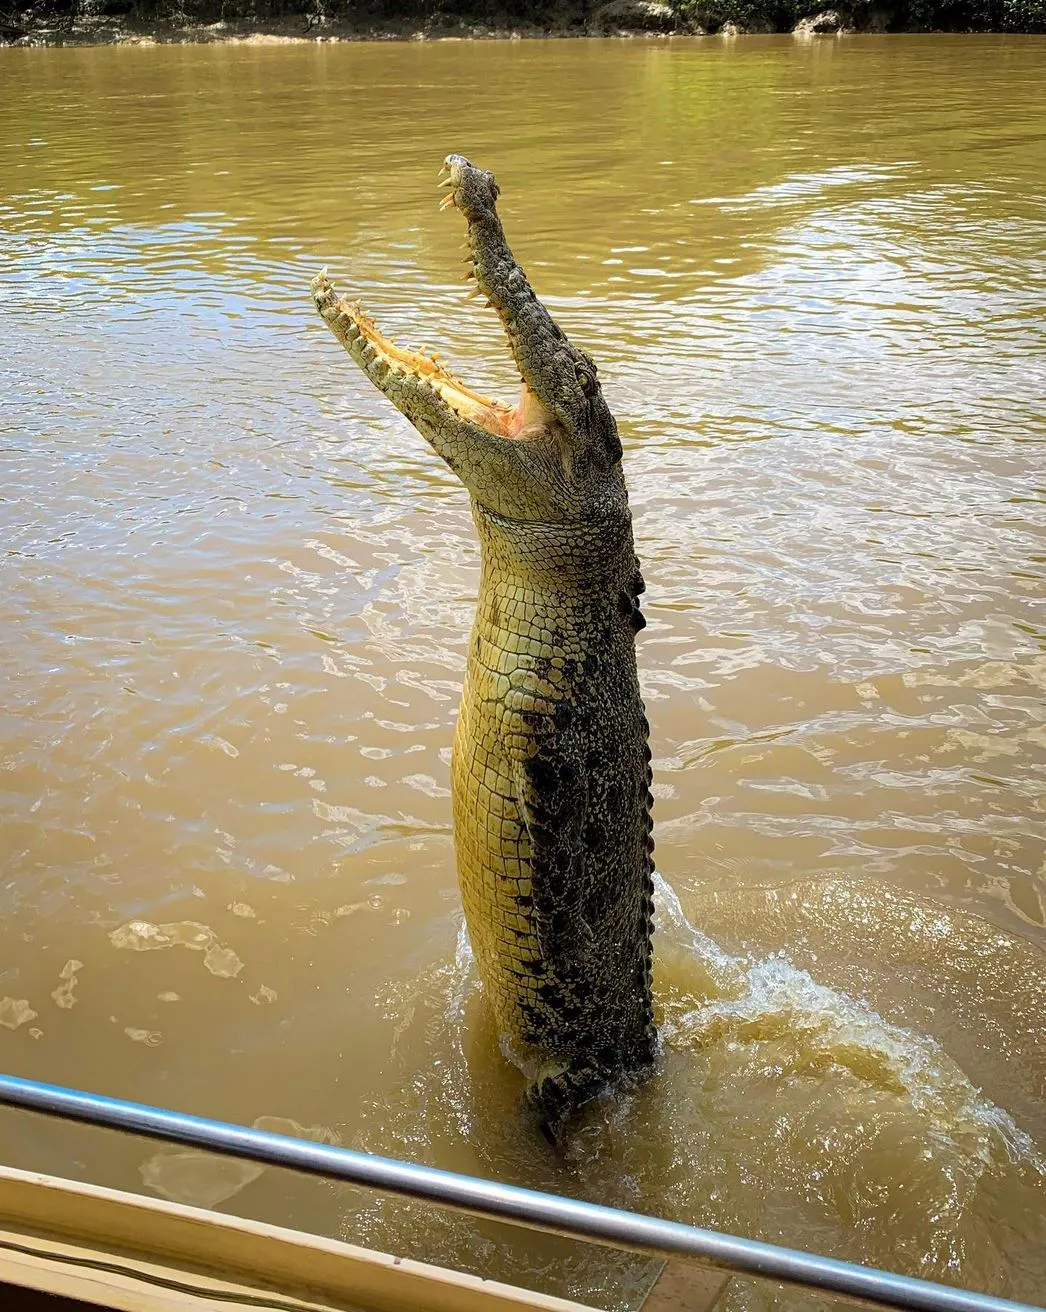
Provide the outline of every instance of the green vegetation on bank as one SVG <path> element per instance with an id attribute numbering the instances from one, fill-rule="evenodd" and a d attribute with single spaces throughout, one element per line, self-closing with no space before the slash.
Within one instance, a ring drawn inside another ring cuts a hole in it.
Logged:
<path id="1" fill-rule="evenodd" d="M 831 0 L 0 0 L 0 42 L 106 41 L 155 32 L 159 39 L 216 39 L 228 32 L 271 32 L 283 35 L 330 36 L 411 35 L 419 31 L 435 36 L 479 28 L 484 35 L 517 30 L 526 36 L 545 32 L 558 35 L 640 32 L 715 33 L 729 23 L 742 32 L 783 32 L 803 22 L 811 32 L 860 31 L 1046 32 L 1046 0 L 848 0 L 834 5 Z"/>

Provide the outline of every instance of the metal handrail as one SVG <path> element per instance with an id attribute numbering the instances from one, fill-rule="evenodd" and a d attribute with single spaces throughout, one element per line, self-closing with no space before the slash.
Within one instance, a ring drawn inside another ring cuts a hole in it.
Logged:
<path id="1" fill-rule="evenodd" d="M 191 1146 L 224 1155 L 322 1176 L 543 1232 L 654 1256 L 689 1260 L 703 1266 L 782 1282 L 878 1307 L 927 1312 L 1037 1312 L 1028 1305 L 765 1243 L 612 1208 L 433 1168 L 15 1077 L 0 1075 L 0 1103 L 70 1120 Z"/>

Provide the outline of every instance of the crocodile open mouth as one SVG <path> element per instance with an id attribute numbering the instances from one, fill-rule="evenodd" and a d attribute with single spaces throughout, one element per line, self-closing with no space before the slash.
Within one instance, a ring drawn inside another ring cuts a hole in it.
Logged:
<path id="1" fill-rule="evenodd" d="M 454 414 L 494 435 L 510 438 L 525 438 L 545 425 L 547 418 L 546 409 L 523 381 L 517 405 L 512 406 L 485 396 L 469 387 L 451 373 L 437 356 L 401 347 L 383 334 L 359 304 L 342 301 L 339 308 L 349 316 L 365 345 L 395 374 L 406 375 L 428 387 Z"/>
<path id="2" fill-rule="evenodd" d="M 500 307 L 498 312 L 512 356 L 521 372 L 521 389 L 518 402 L 512 406 L 479 393 L 452 374 L 437 356 L 403 347 L 384 335 L 359 303 L 339 297 L 324 272 L 312 281 L 313 294 L 321 314 L 349 352 L 370 378 L 413 422 L 425 412 L 463 421 L 497 437 L 520 440 L 530 438 L 547 429 L 553 417 L 527 381 L 527 370 L 518 357 L 521 338 L 515 319 Z M 451 174 L 439 186 L 450 189 L 439 207 L 459 206 L 460 186 L 474 178 L 476 172 L 462 157 L 448 156 L 440 172 Z M 476 281 L 468 299 L 495 296 L 479 265 L 472 217 L 469 213 L 468 242 L 472 261 L 467 277 Z M 462 203 L 467 208 L 467 195 Z"/>

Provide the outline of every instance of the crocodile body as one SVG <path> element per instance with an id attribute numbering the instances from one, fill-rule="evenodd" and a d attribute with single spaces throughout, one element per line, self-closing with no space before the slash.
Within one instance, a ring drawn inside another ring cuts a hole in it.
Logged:
<path id="1" fill-rule="evenodd" d="M 465 917 L 481 980 L 494 1011 L 505 1051 L 528 1077 L 528 1099 L 547 1135 L 556 1140 L 576 1109 L 624 1075 L 650 1068 L 656 1043 L 651 994 L 652 870 L 650 755 L 634 651 L 643 583 L 635 553 L 618 434 L 590 358 L 570 344 L 536 296 L 508 248 L 495 207 L 498 192 L 492 176 L 451 155 L 448 199 L 466 216 L 473 276 L 501 319 L 521 374 L 522 394 L 515 408 L 488 400 L 463 385 L 432 358 L 393 345 L 321 275 L 312 286 L 320 312 L 357 363 L 428 439 L 468 488 L 482 553 L 481 581 L 451 766 L 456 855 Z"/>

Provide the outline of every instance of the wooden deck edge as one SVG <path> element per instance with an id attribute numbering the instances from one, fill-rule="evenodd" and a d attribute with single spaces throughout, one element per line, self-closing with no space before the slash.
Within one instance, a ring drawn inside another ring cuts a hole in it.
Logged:
<path id="1" fill-rule="evenodd" d="M 0 1261 L 0 1278 L 17 1285 L 16 1268 L 26 1275 L 47 1257 L 36 1240 L 95 1253 L 100 1261 L 164 1268 L 245 1289 L 254 1301 L 268 1292 L 303 1304 L 354 1312 L 592 1312 L 584 1305 L 455 1271 L 255 1221 L 47 1175 L 0 1167 L 0 1222 L 6 1243 L 13 1238 L 38 1252 L 35 1267 L 30 1254 L 17 1255 L 0 1247 L 0 1257 L 8 1263 L 6 1276 Z M 100 1303 L 124 1312 L 181 1312 L 194 1304 Z M 230 1287 L 221 1299 L 195 1304 L 200 1308 L 229 1310 Z M 94 1298 L 57 1285 L 51 1292 L 98 1303 L 99 1287 Z M 88 1269 L 67 1264 L 59 1269 L 59 1285 L 76 1269 L 89 1275 Z"/>
<path id="2" fill-rule="evenodd" d="M 329 1312 L 329 1305 L 307 1302 L 286 1295 L 265 1293 L 256 1288 L 154 1263 L 15 1232 L 0 1230 L 0 1306 L 7 1310 L 14 1289 L 46 1295 L 52 1299 L 69 1300 L 85 1312 L 98 1307 L 110 1312 Z"/>

